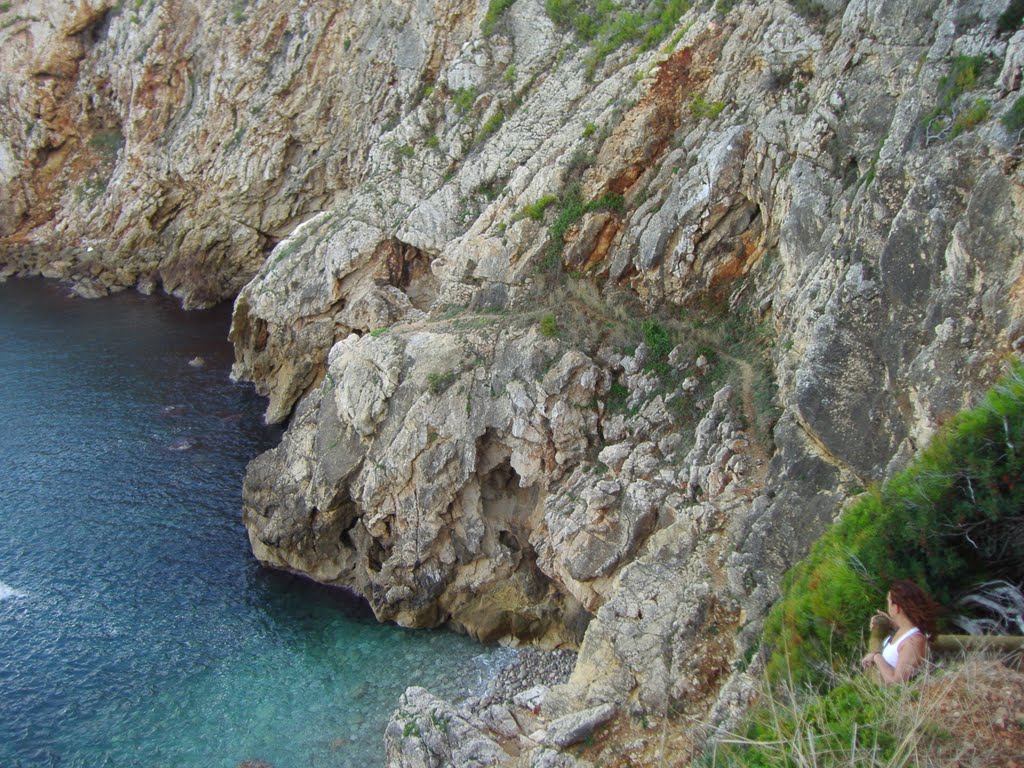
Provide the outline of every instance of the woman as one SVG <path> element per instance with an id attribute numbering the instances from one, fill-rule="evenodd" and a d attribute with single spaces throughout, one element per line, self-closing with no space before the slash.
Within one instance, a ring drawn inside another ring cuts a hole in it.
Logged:
<path id="1" fill-rule="evenodd" d="M 882 644 L 881 649 L 868 653 L 861 661 L 865 670 L 875 669 L 885 684 L 906 682 L 919 670 L 926 658 L 928 641 L 935 639 L 937 605 L 914 582 L 907 580 L 898 580 L 891 585 L 887 598 L 888 612 L 879 612 L 871 618 L 870 627 L 873 634 L 887 624 L 891 627 L 891 633 Z"/>

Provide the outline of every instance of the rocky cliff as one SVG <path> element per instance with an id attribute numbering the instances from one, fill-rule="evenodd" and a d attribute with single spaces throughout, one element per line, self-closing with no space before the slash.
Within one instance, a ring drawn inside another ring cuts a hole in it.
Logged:
<path id="1" fill-rule="evenodd" d="M 435 715 L 452 707 L 411 691 L 389 732 L 389 759 L 396 765 L 464 764 L 470 753 L 492 762 L 569 765 L 567 725 L 614 716 L 625 731 L 648 718 L 721 720 L 743 704 L 748 656 L 783 571 L 801 556 L 857 487 L 886 476 L 988 383 L 1024 341 L 1024 220 L 1018 96 L 1024 41 L 1003 0 L 884 0 L 594 4 L 564 0 L 304 3 L 140 1 L 132 7 L 102 3 L 13 2 L 2 13 L 0 220 L 4 274 L 40 272 L 68 278 L 86 295 L 127 286 L 170 291 L 195 307 L 235 295 L 236 374 L 269 395 L 268 421 L 290 421 L 282 445 L 252 462 L 245 484 L 245 520 L 259 560 L 362 592 L 380 618 L 414 626 L 453 625 L 480 638 L 580 648 L 570 683 L 517 710 L 448 713 L 443 735 Z"/>

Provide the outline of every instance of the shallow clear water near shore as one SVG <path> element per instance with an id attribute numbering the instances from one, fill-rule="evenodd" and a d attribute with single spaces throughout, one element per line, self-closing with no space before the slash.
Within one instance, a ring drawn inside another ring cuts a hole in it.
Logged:
<path id="1" fill-rule="evenodd" d="M 361 602 L 302 580 L 262 569 L 253 561 L 239 516 L 245 463 L 280 437 L 260 422 L 264 403 L 247 387 L 229 383 L 228 310 L 185 314 L 170 300 L 124 294 L 98 301 L 70 300 L 59 285 L 37 281 L 13 281 L 0 285 L 0 415 L 7 426 L 0 447 L 0 761 L 2 767 L 227 766 L 258 758 L 276 767 L 380 765 L 383 726 L 405 687 L 414 683 L 454 698 L 480 688 L 495 654 L 453 633 L 412 631 L 377 624 Z M 205 365 L 188 365 L 198 355 Z"/>

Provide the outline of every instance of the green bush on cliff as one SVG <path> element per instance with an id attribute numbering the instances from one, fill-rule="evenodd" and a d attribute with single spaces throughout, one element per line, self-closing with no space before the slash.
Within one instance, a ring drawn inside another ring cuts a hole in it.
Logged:
<path id="1" fill-rule="evenodd" d="M 954 57 L 949 72 L 938 81 L 937 106 L 925 116 L 924 125 L 927 131 L 935 137 L 940 137 L 948 130 L 952 131 L 954 136 L 962 132 L 966 127 L 960 118 L 956 105 L 961 96 L 976 87 L 986 64 L 986 58 L 982 56 L 961 56 Z M 984 108 L 984 114 L 978 115 L 979 104 L 977 101 L 967 112 L 975 111 L 976 123 L 987 117 L 988 111 Z"/>
<path id="2" fill-rule="evenodd" d="M 499 18 L 510 6 L 514 4 L 515 0 L 490 0 L 482 25 L 482 30 L 485 35 L 491 35 L 494 31 L 496 25 Z"/>
<path id="3" fill-rule="evenodd" d="M 569 229 L 579 221 L 585 214 L 598 211 L 607 211 L 621 214 L 625 209 L 624 198 L 620 195 L 609 193 L 586 203 L 581 196 L 581 188 L 577 182 L 569 185 L 560 202 L 557 215 L 550 228 L 550 239 L 543 265 L 544 268 L 552 268 L 558 265 L 565 245 L 565 236 Z"/>
<path id="4" fill-rule="evenodd" d="M 664 378 L 671 374 L 672 368 L 668 361 L 669 356 L 674 346 L 673 340 L 669 331 L 652 318 L 643 321 L 641 326 L 645 343 L 648 349 L 648 359 L 644 366 L 646 370 L 651 371 Z"/>
<path id="5" fill-rule="evenodd" d="M 590 45 L 593 49 L 588 59 L 588 75 L 592 76 L 607 56 L 624 45 L 639 42 L 642 50 L 653 49 L 678 23 L 680 18 L 693 4 L 688 0 L 651 0 L 642 11 L 634 11 L 613 0 L 545 0 L 545 10 L 550 19 L 562 30 L 571 30 L 580 43 Z"/>
<path id="6" fill-rule="evenodd" d="M 1013 134 L 1019 134 L 1024 127 L 1024 96 L 1017 98 L 1009 110 L 1002 116 L 1001 121 L 1006 128 Z"/>
<path id="7" fill-rule="evenodd" d="M 712 120 L 717 117 L 726 106 L 725 102 L 721 101 L 708 102 L 701 94 L 696 94 L 690 102 L 690 112 L 695 118 L 699 120 L 707 118 Z"/>
<path id="8" fill-rule="evenodd" d="M 1015 30 L 1021 26 L 1022 20 L 1024 20 L 1024 0 L 1011 0 L 1005 11 L 998 17 L 997 24 L 997 30 L 1001 33 Z"/>
<path id="9" fill-rule="evenodd" d="M 465 115 L 472 111 L 476 101 L 477 93 L 475 87 L 469 86 L 470 87 L 460 88 L 453 92 L 452 97 L 456 109 L 460 114 Z"/>
<path id="10" fill-rule="evenodd" d="M 979 97 L 970 108 L 959 114 L 953 124 L 952 133 L 952 137 L 954 138 L 964 132 L 972 129 L 988 118 L 991 106 L 989 101 Z"/>
<path id="11" fill-rule="evenodd" d="M 1024 369 L 1018 364 L 974 407 L 955 416 L 908 467 L 879 488 L 872 489 L 853 504 L 813 548 L 808 558 L 792 569 L 783 581 L 783 596 L 770 613 L 763 636 L 763 646 L 768 652 L 769 678 L 776 680 L 791 676 L 798 683 L 823 683 L 836 668 L 852 663 L 860 651 L 867 622 L 874 611 L 884 604 L 886 585 L 895 578 L 913 578 L 947 606 L 969 586 L 985 579 L 1021 573 L 1024 568 L 1024 540 L 1006 533 L 1024 520 Z"/>

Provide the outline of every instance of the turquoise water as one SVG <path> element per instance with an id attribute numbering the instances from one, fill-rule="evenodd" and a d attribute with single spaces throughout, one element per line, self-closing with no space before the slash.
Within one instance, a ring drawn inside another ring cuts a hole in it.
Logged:
<path id="1" fill-rule="evenodd" d="M 0 565 L 0 767 L 234 766 L 258 759 L 277 767 L 381 765 L 383 725 L 405 687 L 414 683 L 457 698 L 480 686 L 494 656 L 464 638 L 441 632 L 414 632 L 377 624 L 360 601 L 305 581 L 259 568 L 252 558 L 239 514 L 245 463 L 280 437 L 260 423 L 263 404 L 248 388 L 229 383 L 228 312 L 183 313 L 169 300 L 123 295 L 91 302 L 66 298 L 58 286 L 38 281 L 13 281 L 0 286 Z M 205 359 L 203 368 L 187 364 L 196 355 Z"/>

